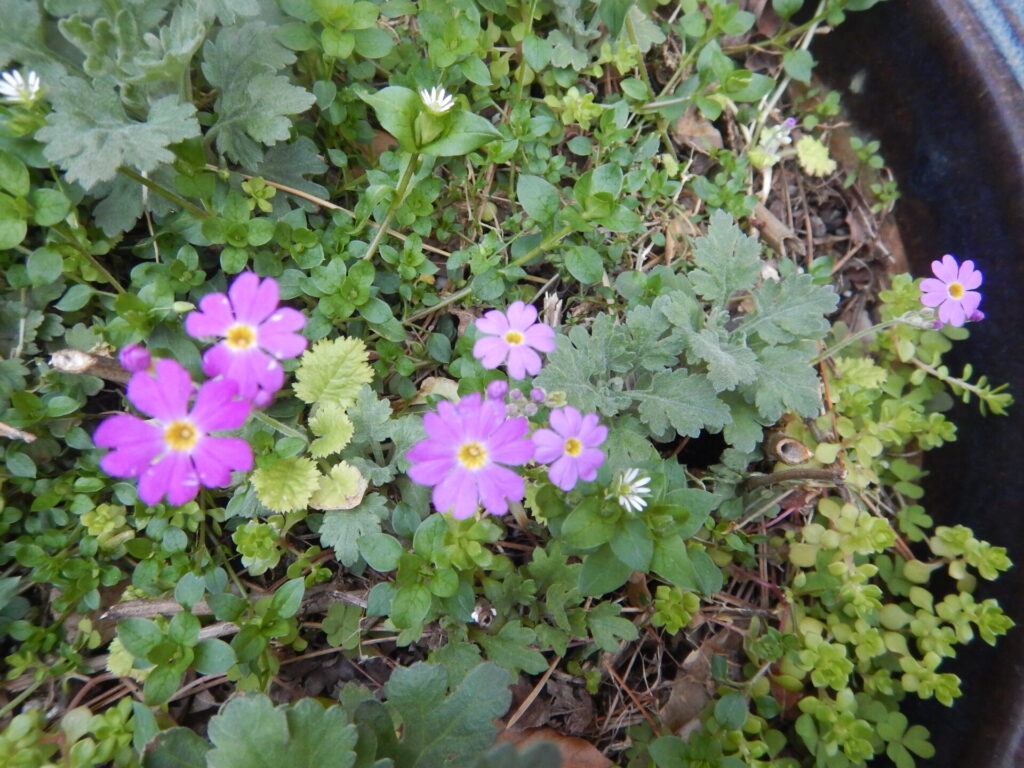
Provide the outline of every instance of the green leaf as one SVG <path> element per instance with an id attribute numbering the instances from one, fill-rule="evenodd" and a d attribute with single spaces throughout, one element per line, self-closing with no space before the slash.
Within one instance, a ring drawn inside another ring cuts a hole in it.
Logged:
<path id="1" fill-rule="evenodd" d="M 697 578 L 686 547 L 681 538 L 673 537 L 657 539 L 651 566 L 651 570 L 674 585 L 692 591 L 698 591 Z"/>
<path id="2" fill-rule="evenodd" d="M 611 540 L 618 530 L 614 518 L 602 513 L 602 504 L 600 498 L 591 496 L 585 500 L 571 511 L 564 521 L 561 528 L 560 537 L 563 541 L 573 547 L 584 549 L 594 548 Z"/>
<path id="3" fill-rule="evenodd" d="M 367 533 L 380 532 L 381 518 L 370 509 L 365 509 L 361 506 L 350 510 L 332 510 L 325 512 L 320 531 L 320 539 L 323 546 L 333 548 L 337 559 L 347 567 L 352 566 L 359 558 L 358 540 Z"/>
<path id="4" fill-rule="evenodd" d="M 569 247 L 566 251 L 564 258 L 565 267 L 570 274 L 584 286 L 598 282 L 604 274 L 603 260 L 600 253 L 595 249 L 585 245 L 575 245 Z"/>
<path id="5" fill-rule="evenodd" d="M 729 214 L 719 210 L 711 215 L 707 235 L 696 239 L 693 248 L 694 262 L 698 268 L 688 274 L 697 293 L 712 303 L 722 306 L 735 293 L 752 289 L 759 276 L 762 264 L 760 259 L 761 247 L 756 239 L 745 235 Z"/>
<path id="6" fill-rule="evenodd" d="M 614 37 L 618 35 L 622 28 L 627 14 L 633 4 L 634 0 L 600 0 L 598 11 L 602 22 L 604 23 L 610 36 Z"/>
<path id="7" fill-rule="evenodd" d="M 532 34 L 526 36 L 523 40 L 522 45 L 522 49 L 525 60 L 528 66 L 535 71 L 540 71 L 547 67 L 551 60 L 552 46 L 548 40 Z"/>
<path id="8" fill-rule="evenodd" d="M 348 723 L 347 715 L 340 706 L 325 708 L 316 700 L 310 698 L 302 699 L 293 705 L 275 708 L 265 695 L 248 695 L 233 699 L 209 723 L 209 737 L 215 747 L 207 755 L 207 765 L 211 768 L 349 768 L 355 764 L 356 727 Z"/>
<path id="9" fill-rule="evenodd" d="M 456 110 L 450 113 L 450 120 L 447 130 L 438 138 L 419 148 L 419 152 L 428 156 L 446 157 L 466 155 L 487 143 L 502 138 L 502 134 L 486 118 L 464 110 Z"/>
<path id="10" fill-rule="evenodd" d="M 755 333 L 769 344 L 782 344 L 798 339 L 820 339 L 827 333 L 830 327 L 827 317 L 838 305 L 838 296 L 831 285 L 818 285 L 811 274 L 791 274 L 779 280 L 766 280 L 751 293 L 757 309 L 745 318 L 737 330 L 747 335 Z"/>
<path id="11" fill-rule="evenodd" d="M 179 103 L 177 96 L 166 96 L 153 101 L 145 122 L 137 122 L 128 117 L 111 81 L 101 80 L 90 82 L 76 78 L 63 79 L 51 96 L 54 107 L 47 124 L 36 133 L 36 138 L 45 144 L 44 155 L 50 161 L 58 164 L 64 169 L 69 180 L 79 182 L 87 191 L 100 182 L 113 179 L 121 166 L 128 166 L 142 172 L 149 172 L 175 158 L 169 147 L 175 143 L 200 135 L 200 130 L 193 104 Z"/>
<path id="12" fill-rule="evenodd" d="M 785 52 L 783 56 L 783 66 L 786 74 L 793 79 L 805 84 L 809 84 L 813 68 L 815 63 L 813 57 L 809 51 L 802 49 L 793 49 Z"/>
<path id="13" fill-rule="evenodd" d="M 654 542 L 650 530 L 644 522 L 635 518 L 624 518 L 610 541 L 611 548 L 618 559 L 635 571 L 645 572 L 649 569 L 654 547 Z"/>
<path id="14" fill-rule="evenodd" d="M 468 80 L 478 85 L 485 86 L 490 86 L 493 84 L 488 67 L 482 59 L 476 55 L 472 55 L 459 63 L 459 67 Z"/>
<path id="15" fill-rule="evenodd" d="M 704 328 L 697 332 L 685 332 L 686 344 L 686 355 L 689 360 L 699 360 L 707 363 L 708 377 L 716 393 L 734 389 L 739 385 L 751 383 L 756 377 L 758 372 L 757 357 L 754 351 L 742 344 L 730 341 L 725 331 L 711 328 Z"/>
<path id="16" fill-rule="evenodd" d="M 188 727 L 173 727 L 157 734 L 153 740 L 146 744 L 142 761 L 143 768 L 207 768 L 206 755 L 212 746 Z"/>
<path id="17" fill-rule="evenodd" d="M 609 593 L 622 586 L 627 580 L 632 572 L 631 568 L 620 560 L 614 553 L 609 545 L 605 545 L 593 553 L 586 555 L 583 560 L 583 565 L 579 572 L 579 590 L 581 594 L 588 596 L 599 596 Z"/>
<path id="18" fill-rule="evenodd" d="M 71 203 L 65 195 L 59 190 L 51 188 L 37 188 L 32 191 L 29 200 L 33 212 L 32 216 L 34 223 L 40 226 L 52 226 L 59 223 L 67 216 L 71 209 Z"/>
<path id="19" fill-rule="evenodd" d="M 0 193 L 0 250 L 5 250 L 19 245 L 24 239 L 27 233 L 27 223 L 19 202 L 12 199 L 5 194 Z"/>
<path id="20" fill-rule="evenodd" d="M 541 177 L 527 174 L 523 174 L 518 178 L 516 190 L 517 199 L 528 215 L 540 223 L 545 224 L 553 219 L 561 204 L 560 196 L 557 189 L 550 183 Z"/>
<path id="21" fill-rule="evenodd" d="M 287 581 L 277 589 L 271 599 L 270 612 L 278 618 L 291 618 L 298 612 L 305 590 L 303 578 L 296 578 Z"/>
<path id="22" fill-rule="evenodd" d="M 504 624 L 498 633 L 491 635 L 482 633 L 474 638 L 485 651 L 488 658 L 508 670 L 513 674 L 517 674 L 521 671 L 530 674 L 538 674 L 546 670 L 548 665 L 543 655 L 529 646 L 537 640 L 534 629 L 523 627 L 518 619 Z"/>
<path id="23" fill-rule="evenodd" d="M 423 104 L 419 95 L 413 90 L 400 86 L 390 86 L 370 94 L 359 94 L 360 98 L 372 107 L 382 128 L 393 136 L 406 151 L 417 151 L 414 133 L 414 126 L 416 118 L 423 109 Z"/>
<path id="24" fill-rule="evenodd" d="M 277 41 L 274 29 L 259 21 L 251 21 L 243 24 L 222 28 L 215 38 L 204 44 L 202 70 L 211 84 L 220 91 L 215 106 L 217 120 L 211 129 L 218 150 L 251 170 L 261 162 L 262 154 L 259 144 L 270 145 L 290 138 L 292 122 L 289 116 L 307 110 L 316 99 L 303 88 L 291 84 L 286 76 L 275 74 L 295 61 L 295 54 Z"/>
<path id="25" fill-rule="evenodd" d="M 804 0 L 772 0 L 772 6 L 775 11 L 782 19 L 787 20 L 795 14 L 803 6 Z"/>
<path id="26" fill-rule="evenodd" d="M 362 609 L 357 606 L 339 602 L 334 602 L 329 605 L 327 613 L 322 624 L 322 628 L 326 635 L 328 643 L 334 647 L 339 647 L 345 650 L 352 650 L 358 647 L 361 638 L 360 623 L 362 616 Z"/>
<path id="27" fill-rule="evenodd" d="M 117 633 L 124 648 L 137 658 L 145 659 L 151 650 L 164 640 L 164 633 L 152 620 L 140 618 L 129 618 L 119 623 L 117 627 Z"/>
<path id="28" fill-rule="evenodd" d="M 401 768 L 468 768 L 474 764 L 480 752 L 492 744 L 497 733 L 492 721 L 507 711 L 511 698 L 508 688 L 509 677 L 507 672 L 494 664 L 484 663 L 470 670 L 456 688 L 446 696 L 447 676 L 443 668 L 418 662 L 410 668 L 396 668 L 385 687 L 388 706 L 399 713 L 403 726 L 403 739 L 380 756 L 392 757 Z"/>
<path id="29" fill-rule="evenodd" d="M 649 426 L 653 434 L 660 436 L 667 435 L 670 425 L 679 435 L 695 437 L 705 428 L 713 432 L 721 430 L 730 420 L 729 410 L 717 396 L 712 385 L 707 377 L 687 373 L 684 369 L 657 373 L 654 377 L 649 388 L 632 392 L 639 404 L 639 415 L 642 421 Z"/>
<path id="30" fill-rule="evenodd" d="M 354 430 L 354 426 L 342 407 L 334 404 L 318 406 L 309 420 L 310 429 L 318 436 L 310 445 L 310 454 L 315 458 L 321 458 L 340 451 L 346 447 L 351 440 Z"/>
<path id="31" fill-rule="evenodd" d="M 182 666 L 178 664 L 161 664 L 152 669 L 143 686 L 143 693 L 145 702 L 152 706 L 166 703 L 179 688 L 184 672 Z"/>
<path id="32" fill-rule="evenodd" d="M 358 543 L 359 552 L 370 567 L 380 572 L 394 571 L 398 566 L 399 560 L 404 550 L 401 544 L 392 536 L 378 532 L 372 532 L 359 538 Z"/>
<path id="33" fill-rule="evenodd" d="M 175 586 L 174 593 L 175 600 L 185 607 L 190 608 L 202 598 L 205 591 L 205 582 L 203 578 L 193 573 L 186 573 L 180 578 Z"/>
<path id="34" fill-rule="evenodd" d="M 321 340 L 303 354 L 296 372 L 294 389 L 297 397 L 307 403 L 316 403 L 322 406 L 331 405 L 345 409 L 353 404 L 362 386 L 373 380 L 373 370 L 368 364 L 368 354 L 364 342 L 357 338 L 338 337 L 332 340 Z"/>
<path id="35" fill-rule="evenodd" d="M 805 352 L 791 347 L 771 347 L 763 350 L 760 356 L 762 366 L 754 386 L 754 401 L 760 416 L 764 422 L 770 424 L 777 421 L 785 410 L 792 410 L 805 417 L 816 416 L 821 404 L 821 383 Z"/>
<path id="36" fill-rule="evenodd" d="M 728 730 L 738 730 L 743 726 L 749 714 L 746 696 L 738 692 L 732 692 L 724 695 L 715 704 L 714 713 L 715 719 Z"/>
<path id="37" fill-rule="evenodd" d="M 392 35 L 383 29 L 376 27 L 372 27 L 354 32 L 356 53 L 368 59 L 379 59 L 388 55 L 393 49 L 395 45 Z"/>
<path id="38" fill-rule="evenodd" d="M 195 648 L 195 655 L 192 665 L 200 674 L 211 675 L 225 674 L 237 661 L 234 650 L 227 642 L 214 638 L 208 638 L 199 641 Z"/>
<path id="39" fill-rule="evenodd" d="M 28 168 L 18 157 L 4 150 L 0 150 L 0 189 L 4 190 L 16 197 L 24 197 L 28 195 L 30 187 Z"/>
<path id="40" fill-rule="evenodd" d="M 706 552 L 698 548 L 691 548 L 688 552 L 699 589 L 705 596 L 710 596 L 721 590 L 724 584 L 724 578 L 721 570 Z"/>
<path id="41" fill-rule="evenodd" d="M 29 279 L 34 286 L 42 286 L 55 283 L 61 276 L 63 271 L 63 257 L 57 250 L 47 247 L 43 247 L 35 250 L 27 257 L 26 266 Z"/>
<path id="42" fill-rule="evenodd" d="M 617 604 L 609 602 L 601 602 L 591 608 L 586 615 L 587 624 L 596 645 L 604 651 L 611 653 L 617 652 L 621 647 L 622 642 L 628 642 L 634 640 L 638 637 L 637 627 L 629 620 L 621 617 L 620 608 Z"/>

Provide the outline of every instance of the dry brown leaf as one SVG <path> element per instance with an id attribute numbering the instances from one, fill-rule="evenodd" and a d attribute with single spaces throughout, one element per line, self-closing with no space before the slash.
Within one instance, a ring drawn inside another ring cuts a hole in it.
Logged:
<path id="1" fill-rule="evenodd" d="M 506 730 L 499 734 L 498 741 L 508 742 L 520 749 L 539 741 L 549 741 L 555 744 L 561 755 L 561 768 L 608 768 L 615 764 L 603 755 L 594 745 L 580 738 L 567 736 L 549 727 Z"/>
<path id="2" fill-rule="evenodd" d="M 696 108 L 691 107 L 673 124 L 672 129 L 673 138 L 679 143 L 688 145 L 700 152 L 707 154 L 711 148 L 723 148 L 723 140 L 721 134 L 710 121 L 700 116 Z"/>
<path id="3" fill-rule="evenodd" d="M 683 737 L 700 727 L 700 713 L 711 699 L 715 686 L 711 673 L 711 657 L 715 654 L 731 655 L 739 648 L 740 639 L 737 633 L 729 629 L 723 629 L 705 640 L 700 647 L 689 653 L 680 666 L 671 687 L 669 699 L 659 712 L 659 719 L 676 735 Z"/>

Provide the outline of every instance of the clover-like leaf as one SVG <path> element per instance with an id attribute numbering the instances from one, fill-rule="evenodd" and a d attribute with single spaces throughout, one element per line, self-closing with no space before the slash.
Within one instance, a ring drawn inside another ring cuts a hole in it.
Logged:
<path id="1" fill-rule="evenodd" d="M 361 502 L 368 484 L 366 478 L 362 476 L 358 469 L 343 461 L 332 467 L 328 476 L 321 476 L 317 490 L 313 493 L 308 502 L 310 507 L 321 510 L 338 509 L 351 509 Z"/>
<path id="2" fill-rule="evenodd" d="M 309 421 L 309 426 L 318 437 L 310 444 L 310 454 L 315 458 L 320 458 L 342 450 L 348 444 L 352 437 L 354 428 L 344 409 L 334 404 L 318 407 Z"/>

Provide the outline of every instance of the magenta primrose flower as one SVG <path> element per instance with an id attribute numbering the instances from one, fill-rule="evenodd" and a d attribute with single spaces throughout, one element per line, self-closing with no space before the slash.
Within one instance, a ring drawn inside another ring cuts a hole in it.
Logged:
<path id="1" fill-rule="evenodd" d="M 537 308 L 520 301 L 514 301 L 505 312 L 491 310 L 475 323 L 477 330 L 485 335 L 475 342 L 472 352 L 485 368 L 493 369 L 506 362 L 509 375 L 514 379 L 521 379 L 528 375 L 535 375 L 541 370 L 542 362 L 538 352 L 550 353 L 556 349 L 554 330 L 545 323 L 537 322 Z"/>
<path id="2" fill-rule="evenodd" d="M 138 477 L 138 497 L 148 505 L 156 505 L 165 495 L 170 505 L 181 505 L 194 499 L 200 487 L 222 487 L 230 484 L 230 471 L 247 471 L 253 467 L 251 447 L 242 439 L 210 436 L 212 431 L 236 429 L 243 424 L 251 408 L 251 403 L 236 398 L 238 384 L 228 379 L 208 380 L 195 391 L 189 373 L 175 360 L 164 359 L 156 361 L 155 374 L 136 372 L 128 382 L 127 397 L 139 410 L 153 418 L 148 421 L 129 414 L 118 414 L 103 420 L 93 435 L 96 446 L 114 449 L 102 457 L 99 465 L 110 475 L 123 478 Z M 195 400 L 190 411 L 189 403 L 194 393 Z"/>
<path id="3" fill-rule="evenodd" d="M 922 295 L 921 300 L 924 305 L 930 307 L 938 307 L 938 317 L 941 322 L 959 326 L 979 316 L 985 316 L 977 310 L 983 295 L 974 290 L 981 285 L 983 277 L 981 272 L 974 267 L 973 261 L 967 260 L 960 265 L 954 256 L 947 254 L 940 260 L 933 261 L 931 267 L 935 278 L 925 278 L 921 283 Z"/>
<path id="4" fill-rule="evenodd" d="M 604 452 L 596 447 L 604 442 L 607 436 L 607 428 L 599 424 L 597 414 L 581 415 L 579 411 L 569 406 L 550 412 L 550 423 L 553 429 L 539 429 L 532 435 L 536 449 L 534 458 L 540 463 L 552 463 L 547 473 L 551 482 L 566 492 L 574 488 L 578 480 L 591 481 L 596 478 L 597 471 L 605 459 Z"/>
<path id="5" fill-rule="evenodd" d="M 425 413 L 423 424 L 428 437 L 415 444 L 406 454 L 411 463 L 408 474 L 418 484 L 434 487 L 431 501 L 438 512 L 451 512 L 456 519 L 465 519 L 473 515 L 481 504 L 490 514 L 499 515 L 508 511 L 508 500 L 518 501 L 524 499 L 524 478 L 504 465 L 518 466 L 527 463 L 533 457 L 534 445 L 526 436 L 529 426 L 525 418 L 506 418 L 504 405 L 499 401 L 482 398 L 475 393 L 462 398 L 458 404 L 440 402 L 436 413 Z"/>
<path id="6" fill-rule="evenodd" d="M 284 372 L 279 360 L 299 356 L 305 349 L 308 341 L 297 332 L 305 326 L 305 318 L 298 310 L 279 307 L 279 292 L 277 282 L 272 278 L 261 279 L 252 272 L 243 272 L 233 281 L 226 295 L 222 293 L 209 294 L 200 300 L 199 311 L 190 313 L 185 320 L 186 331 L 194 337 L 222 337 L 221 341 L 206 351 L 203 357 L 203 371 L 210 377 L 221 376 L 237 383 L 239 396 L 251 400 L 259 407 L 268 404 L 273 394 L 284 384 Z"/>

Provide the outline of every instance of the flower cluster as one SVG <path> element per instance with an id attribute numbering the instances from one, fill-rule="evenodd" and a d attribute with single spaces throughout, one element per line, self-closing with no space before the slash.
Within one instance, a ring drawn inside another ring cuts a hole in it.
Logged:
<path id="1" fill-rule="evenodd" d="M 239 275 L 225 293 L 209 294 L 200 301 L 200 311 L 190 313 L 185 319 L 186 332 L 195 337 L 213 337 L 222 339 L 203 355 L 203 370 L 211 379 L 196 387 L 187 371 L 175 360 L 152 361 L 149 352 L 139 345 L 128 345 L 118 354 L 122 367 L 133 374 L 127 386 L 127 399 L 150 420 L 120 413 L 104 420 L 93 435 L 96 446 L 113 449 L 101 459 L 101 467 L 114 477 L 139 477 L 139 497 L 145 504 L 156 504 L 164 497 L 174 506 L 193 500 L 201 487 L 224 487 L 230 483 L 230 471 L 249 471 L 254 463 L 251 448 L 243 439 L 212 436 L 215 431 L 240 429 L 253 407 L 266 407 L 285 380 L 280 360 L 301 355 L 307 342 L 298 332 L 306 322 L 302 314 L 291 308 L 279 308 L 278 284 L 271 278 L 262 279 L 249 272 Z"/>
<path id="2" fill-rule="evenodd" d="M 599 447 L 607 438 L 607 428 L 599 424 L 597 414 L 582 414 L 572 406 L 554 407 L 560 400 L 533 386 L 527 397 L 519 388 L 510 390 L 507 381 L 495 380 L 486 387 L 486 398 L 474 393 L 456 403 L 445 402 L 423 418 L 427 438 L 414 445 L 406 455 L 412 464 L 408 474 L 417 483 L 434 487 L 432 501 L 438 512 L 450 512 L 459 520 L 473 515 L 481 505 L 490 514 L 504 514 L 510 501 L 522 501 L 525 491 L 523 477 L 508 467 L 519 467 L 533 460 L 548 465 L 548 479 L 559 489 L 570 492 L 579 481 L 594 481 L 606 455 Z M 494 369 L 505 363 L 513 380 L 538 374 L 543 364 L 538 353 L 554 351 L 554 329 L 537 321 L 536 309 L 517 300 L 505 312 L 490 310 L 475 324 L 482 337 L 475 342 L 473 353 L 485 368 Z M 537 429 L 529 436 L 529 420 L 541 404 L 551 407 L 548 427 Z"/>
<path id="3" fill-rule="evenodd" d="M 932 262 L 931 267 L 934 277 L 922 280 L 921 285 L 922 292 L 921 301 L 927 307 L 937 308 L 939 323 L 961 326 L 968 322 L 977 322 L 984 318 L 984 314 L 978 309 L 983 295 L 975 290 L 981 285 L 983 278 L 982 273 L 974 267 L 973 261 L 967 260 L 960 264 L 954 256 L 947 254 L 940 259 Z"/>

